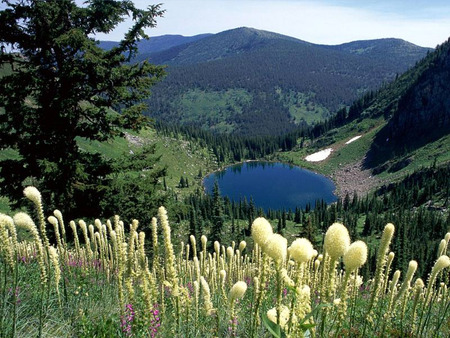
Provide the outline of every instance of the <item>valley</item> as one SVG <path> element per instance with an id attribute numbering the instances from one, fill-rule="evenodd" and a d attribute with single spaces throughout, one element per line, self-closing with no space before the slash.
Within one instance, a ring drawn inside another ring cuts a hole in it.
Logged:
<path id="1" fill-rule="evenodd" d="M 0 53 L 0 293 L 0 336 L 116 337 L 203 337 L 448 336 L 450 223 L 450 39 L 432 50 L 395 38 L 354 41 L 337 45 L 318 44 L 265 30 L 243 27 L 188 37 L 170 34 L 146 40 L 143 28 L 152 28 L 165 13 L 158 4 L 140 10 L 130 1 L 88 1 L 81 7 L 74 1 L 23 1 L 0 12 L 0 41 L 18 49 Z M 108 32 L 128 17 L 134 24 L 121 42 L 95 40 L 96 34 Z"/>

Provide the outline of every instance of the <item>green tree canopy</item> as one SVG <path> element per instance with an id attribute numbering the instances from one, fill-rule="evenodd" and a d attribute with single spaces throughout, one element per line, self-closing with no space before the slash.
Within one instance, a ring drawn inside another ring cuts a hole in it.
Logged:
<path id="1" fill-rule="evenodd" d="M 18 159 L 2 161 L 0 167 L 2 181 L 0 193 L 16 201 L 21 198 L 24 184 L 35 184 L 43 194 L 47 205 L 60 208 L 69 214 L 81 204 L 98 204 L 107 183 L 106 178 L 111 171 L 111 165 L 98 155 L 81 151 L 77 144 L 77 137 L 103 141 L 120 134 L 122 128 L 139 129 L 148 125 L 150 121 L 141 114 L 147 107 L 141 101 L 150 95 L 150 87 L 164 75 L 164 67 L 152 65 L 146 61 L 138 63 L 130 62 L 137 52 L 136 42 L 147 37 L 143 29 L 156 26 L 156 17 L 163 15 L 160 5 L 150 5 L 147 10 L 137 9 L 131 1 L 89 0 L 80 7 L 72 0 L 26 0 L 16 1 L 2 0 L 4 9 L 0 10 L 0 66 L 10 64 L 13 68 L 13 74 L 0 78 L 0 143 L 2 147 L 16 149 L 20 155 Z M 132 19 L 132 25 L 117 46 L 107 51 L 100 48 L 94 36 L 99 33 L 108 33 L 128 17 Z"/>

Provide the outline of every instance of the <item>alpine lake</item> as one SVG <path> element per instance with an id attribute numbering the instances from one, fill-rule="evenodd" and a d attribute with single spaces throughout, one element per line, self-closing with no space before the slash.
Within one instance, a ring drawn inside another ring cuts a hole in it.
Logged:
<path id="1" fill-rule="evenodd" d="M 270 162 L 250 161 L 227 167 L 220 171 L 215 172 L 205 177 L 203 182 L 206 192 L 211 194 L 216 181 L 218 184 L 220 195 L 228 197 L 231 201 L 239 202 L 245 198 L 249 202 L 251 198 L 255 206 L 266 210 L 295 210 L 296 207 L 304 208 L 309 204 L 314 208 L 314 203 L 318 200 L 322 200 L 329 204 L 336 201 L 338 197 L 334 194 L 335 188 L 334 183 L 327 177 L 299 167 L 277 162 Z"/>

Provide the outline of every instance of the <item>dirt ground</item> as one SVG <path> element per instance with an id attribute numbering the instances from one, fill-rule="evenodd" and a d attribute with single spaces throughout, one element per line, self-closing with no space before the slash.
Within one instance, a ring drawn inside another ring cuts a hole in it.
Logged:
<path id="1" fill-rule="evenodd" d="M 336 193 L 338 196 L 343 198 L 348 193 L 351 197 L 355 191 L 358 196 L 363 196 L 371 190 L 378 186 L 382 185 L 382 182 L 371 174 L 370 170 L 364 169 L 362 167 L 362 160 L 359 162 L 345 166 L 336 171 L 332 177 L 336 185 Z"/>

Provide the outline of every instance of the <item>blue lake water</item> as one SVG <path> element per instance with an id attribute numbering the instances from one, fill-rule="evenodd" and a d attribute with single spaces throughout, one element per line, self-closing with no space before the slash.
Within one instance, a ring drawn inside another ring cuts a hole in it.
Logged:
<path id="1" fill-rule="evenodd" d="M 282 163 L 260 162 L 247 162 L 240 164 L 228 167 L 221 171 L 210 174 L 204 180 L 204 186 L 207 192 L 211 193 L 213 189 L 215 181 L 217 181 L 222 196 L 226 196 L 235 201 L 239 201 L 245 197 L 249 201 L 251 196 L 257 207 L 261 207 L 265 210 L 289 209 L 293 210 L 297 207 L 304 208 L 309 202 L 313 207 L 316 200 L 323 200 L 328 203 L 334 202 L 338 199 L 334 193 L 335 187 L 333 182 L 329 178 L 301 168 Z"/>

